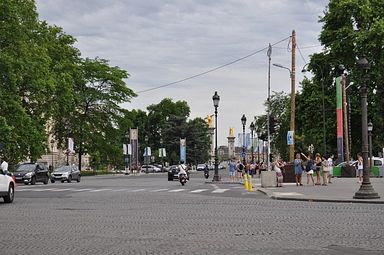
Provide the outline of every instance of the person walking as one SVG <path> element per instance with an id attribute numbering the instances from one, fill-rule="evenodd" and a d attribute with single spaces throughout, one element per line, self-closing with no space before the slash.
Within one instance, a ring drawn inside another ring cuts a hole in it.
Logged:
<path id="1" fill-rule="evenodd" d="M 306 155 L 302 153 L 302 155 L 306 158 L 307 162 L 306 161 L 305 169 L 307 176 L 307 185 L 311 184 L 310 183 L 310 179 L 312 182 L 313 187 L 315 185 L 313 175 L 314 162 L 312 158 L 312 156 L 309 152 L 308 156 L 304 156 Z"/>
<path id="2" fill-rule="evenodd" d="M 239 159 L 238 162 L 236 166 L 237 174 L 237 181 L 241 181 L 242 179 L 242 174 L 244 167 L 244 166 Z"/>
<path id="3" fill-rule="evenodd" d="M 328 163 L 328 167 L 329 171 L 328 176 L 328 183 L 332 183 L 333 173 L 333 167 L 334 165 L 333 160 L 334 156 L 332 153 L 328 159 L 327 158 Z"/>
<path id="4" fill-rule="evenodd" d="M 329 174 L 328 162 L 327 158 L 325 157 L 326 156 L 322 157 L 322 164 L 321 162 L 322 168 L 323 184 L 321 185 L 326 186 L 328 185 L 328 172 Z"/>
<path id="5" fill-rule="evenodd" d="M 229 173 L 230 181 L 233 182 L 235 181 L 235 168 L 236 168 L 235 163 L 232 158 L 229 163 Z"/>
<path id="6" fill-rule="evenodd" d="M 321 185 L 321 177 L 320 179 L 321 167 L 322 159 L 320 153 L 316 153 L 315 162 L 315 166 L 314 171 L 316 174 L 316 180 L 317 180 L 315 184 L 316 185 Z"/>
<path id="7" fill-rule="evenodd" d="M 357 171 L 358 183 L 361 183 L 362 182 L 363 170 L 363 158 L 361 154 L 360 153 L 356 156 L 358 157 L 357 166 Z"/>
<path id="8" fill-rule="evenodd" d="M 296 183 L 296 186 L 303 186 L 303 184 L 301 182 L 302 173 L 303 169 L 301 155 L 302 154 L 298 153 L 296 155 L 296 159 L 294 161 L 294 167 Z"/>
<path id="9" fill-rule="evenodd" d="M 283 167 L 284 167 L 284 163 L 283 165 L 282 161 L 276 160 L 273 164 L 273 168 L 276 173 L 277 185 L 275 186 L 280 187 L 284 187 L 282 186 L 283 180 L 282 166 Z"/>

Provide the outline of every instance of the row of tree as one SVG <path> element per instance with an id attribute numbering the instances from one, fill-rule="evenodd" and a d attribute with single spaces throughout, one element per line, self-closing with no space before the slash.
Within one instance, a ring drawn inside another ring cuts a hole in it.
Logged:
<path id="1" fill-rule="evenodd" d="M 122 165 L 122 136 L 131 128 L 139 128 L 141 138 L 148 134 L 150 147 L 159 148 L 160 135 L 162 137 L 171 161 L 176 161 L 177 144 L 180 137 L 187 137 L 191 155 L 199 155 L 192 159 L 199 161 L 205 161 L 209 155 L 196 152 L 207 150 L 209 141 L 207 124 L 201 119 L 187 120 L 190 111 L 186 102 L 173 102 L 169 99 L 164 99 L 160 104 L 148 106 L 148 112 L 122 109 L 121 104 L 128 102 L 136 95 L 124 82 L 130 76 L 125 70 L 109 65 L 108 61 L 100 58 L 82 58 L 79 50 L 74 46 L 75 38 L 67 34 L 60 28 L 39 20 L 34 0 L 2 0 L 0 4 L 0 142 L 1 154 L 12 164 L 27 160 L 34 161 L 48 152 L 49 137 L 53 138 L 61 149 L 66 149 L 68 136 L 75 140 L 75 148 L 80 160 L 84 153 L 90 153 L 94 167 L 105 164 Z"/>
<path id="2" fill-rule="evenodd" d="M 339 65 L 343 65 L 348 75 L 347 81 L 350 86 L 347 91 L 351 111 L 349 117 L 351 125 L 351 155 L 355 158 L 357 153 L 361 151 L 361 107 L 359 86 L 368 77 L 368 116 L 374 127 L 373 152 L 375 156 L 383 150 L 384 140 L 384 113 L 384 14 L 384 0 L 330 0 L 324 12 L 324 16 L 318 21 L 324 24 L 319 38 L 324 48 L 322 52 L 312 55 L 308 67 L 314 74 L 313 79 L 304 79 L 301 83 L 301 88 L 296 95 L 296 111 L 295 150 L 307 152 L 309 145 L 313 144 L 317 152 L 324 153 L 323 144 L 323 126 L 322 111 L 323 89 L 324 89 L 326 153 L 337 155 L 336 128 L 336 98 L 335 77 L 340 75 Z M 290 101 L 287 94 L 281 93 L 275 93 L 271 100 L 272 110 L 272 115 L 277 116 L 279 120 L 279 131 L 273 138 L 273 143 L 277 152 L 286 160 L 289 155 L 289 148 L 287 144 L 287 133 L 289 129 L 290 113 Z M 371 67 L 366 77 L 357 66 L 357 58 L 364 56 L 369 60 Z M 256 116 L 258 126 L 264 127 L 266 123 L 266 116 Z"/>

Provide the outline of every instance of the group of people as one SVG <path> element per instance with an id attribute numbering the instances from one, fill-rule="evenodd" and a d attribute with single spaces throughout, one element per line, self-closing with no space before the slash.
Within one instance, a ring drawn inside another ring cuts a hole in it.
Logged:
<path id="1" fill-rule="evenodd" d="M 229 163 L 229 173 L 230 181 L 233 182 L 242 180 L 244 174 L 246 173 L 252 176 L 253 176 L 259 173 L 260 167 L 260 163 L 254 162 L 248 162 L 244 165 L 240 159 L 236 163 L 234 159 L 231 159 Z"/>
<path id="2" fill-rule="evenodd" d="M 326 186 L 330 183 L 332 183 L 333 169 L 333 154 L 328 157 L 323 156 L 322 157 L 320 153 L 316 153 L 314 160 L 310 152 L 307 156 L 303 153 L 297 153 L 294 162 L 295 177 L 296 181 L 296 186 L 302 186 L 302 175 L 305 170 L 307 177 L 307 185 L 321 185 Z M 316 183 L 314 180 L 313 174 L 316 174 Z M 323 183 L 321 183 L 321 174 L 323 178 Z M 302 160 L 301 156 L 305 157 L 305 161 Z"/>

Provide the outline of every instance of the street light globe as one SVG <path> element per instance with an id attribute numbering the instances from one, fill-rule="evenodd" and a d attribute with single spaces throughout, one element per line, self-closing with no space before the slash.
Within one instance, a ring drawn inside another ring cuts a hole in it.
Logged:
<path id="1" fill-rule="evenodd" d="M 255 126 L 253 122 L 251 122 L 250 126 L 250 130 L 253 132 L 255 130 Z"/>
<path id="2" fill-rule="evenodd" d="M 372 132 L 373 130 L 373 125 L 371 121 L 367 124 L 368 130 L 368 132 Z"/>
<path id="3" fill-rule="evenodd" d="M 218 107 L 220 99 L 220 97 L 217 93 L 217 91 L 215 91 L 215 93 L 212 98 L 213 100 L 214 107 Z"/>

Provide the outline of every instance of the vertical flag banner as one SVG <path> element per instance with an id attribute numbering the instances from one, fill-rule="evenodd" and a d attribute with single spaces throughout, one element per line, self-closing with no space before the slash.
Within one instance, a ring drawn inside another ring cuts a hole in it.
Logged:
<path id="1" fill-rule="evenodd" d="M 180 138 L 180 161 L 184 161 L 186 164 L 186 140 L 185 138 L 183 139 Z"/>
<path id="2" fill-rule="evenodd" d="M 132 163 L 134 168 L 136 168 L 138 165 L 138 129 L 130 129 L 131 148 L 132 152 L 131 151 L 132 158 L 131 163 Z"/>
<path id="3" fill-rule="evenodd" d="M 73 138 L 68 138 L 68 152 L 73 153 L 74 151 L 74 142 Z"/>
<path id="4" fill-rule="evenodd" d="M 336 78 L 336 105 L 337 125 L 337 144 L 338 162 L 342 162 L 344 161 L 343 142 L 343 126 L 342 97 L 342 76 L 340 76 Z"/>
<path id="5" fill-rule="evenodd" d="M 288 131 L 287 134 L 287 145 L 291 145 L 294 144 L 294 132 L 292 131 Z"/>

